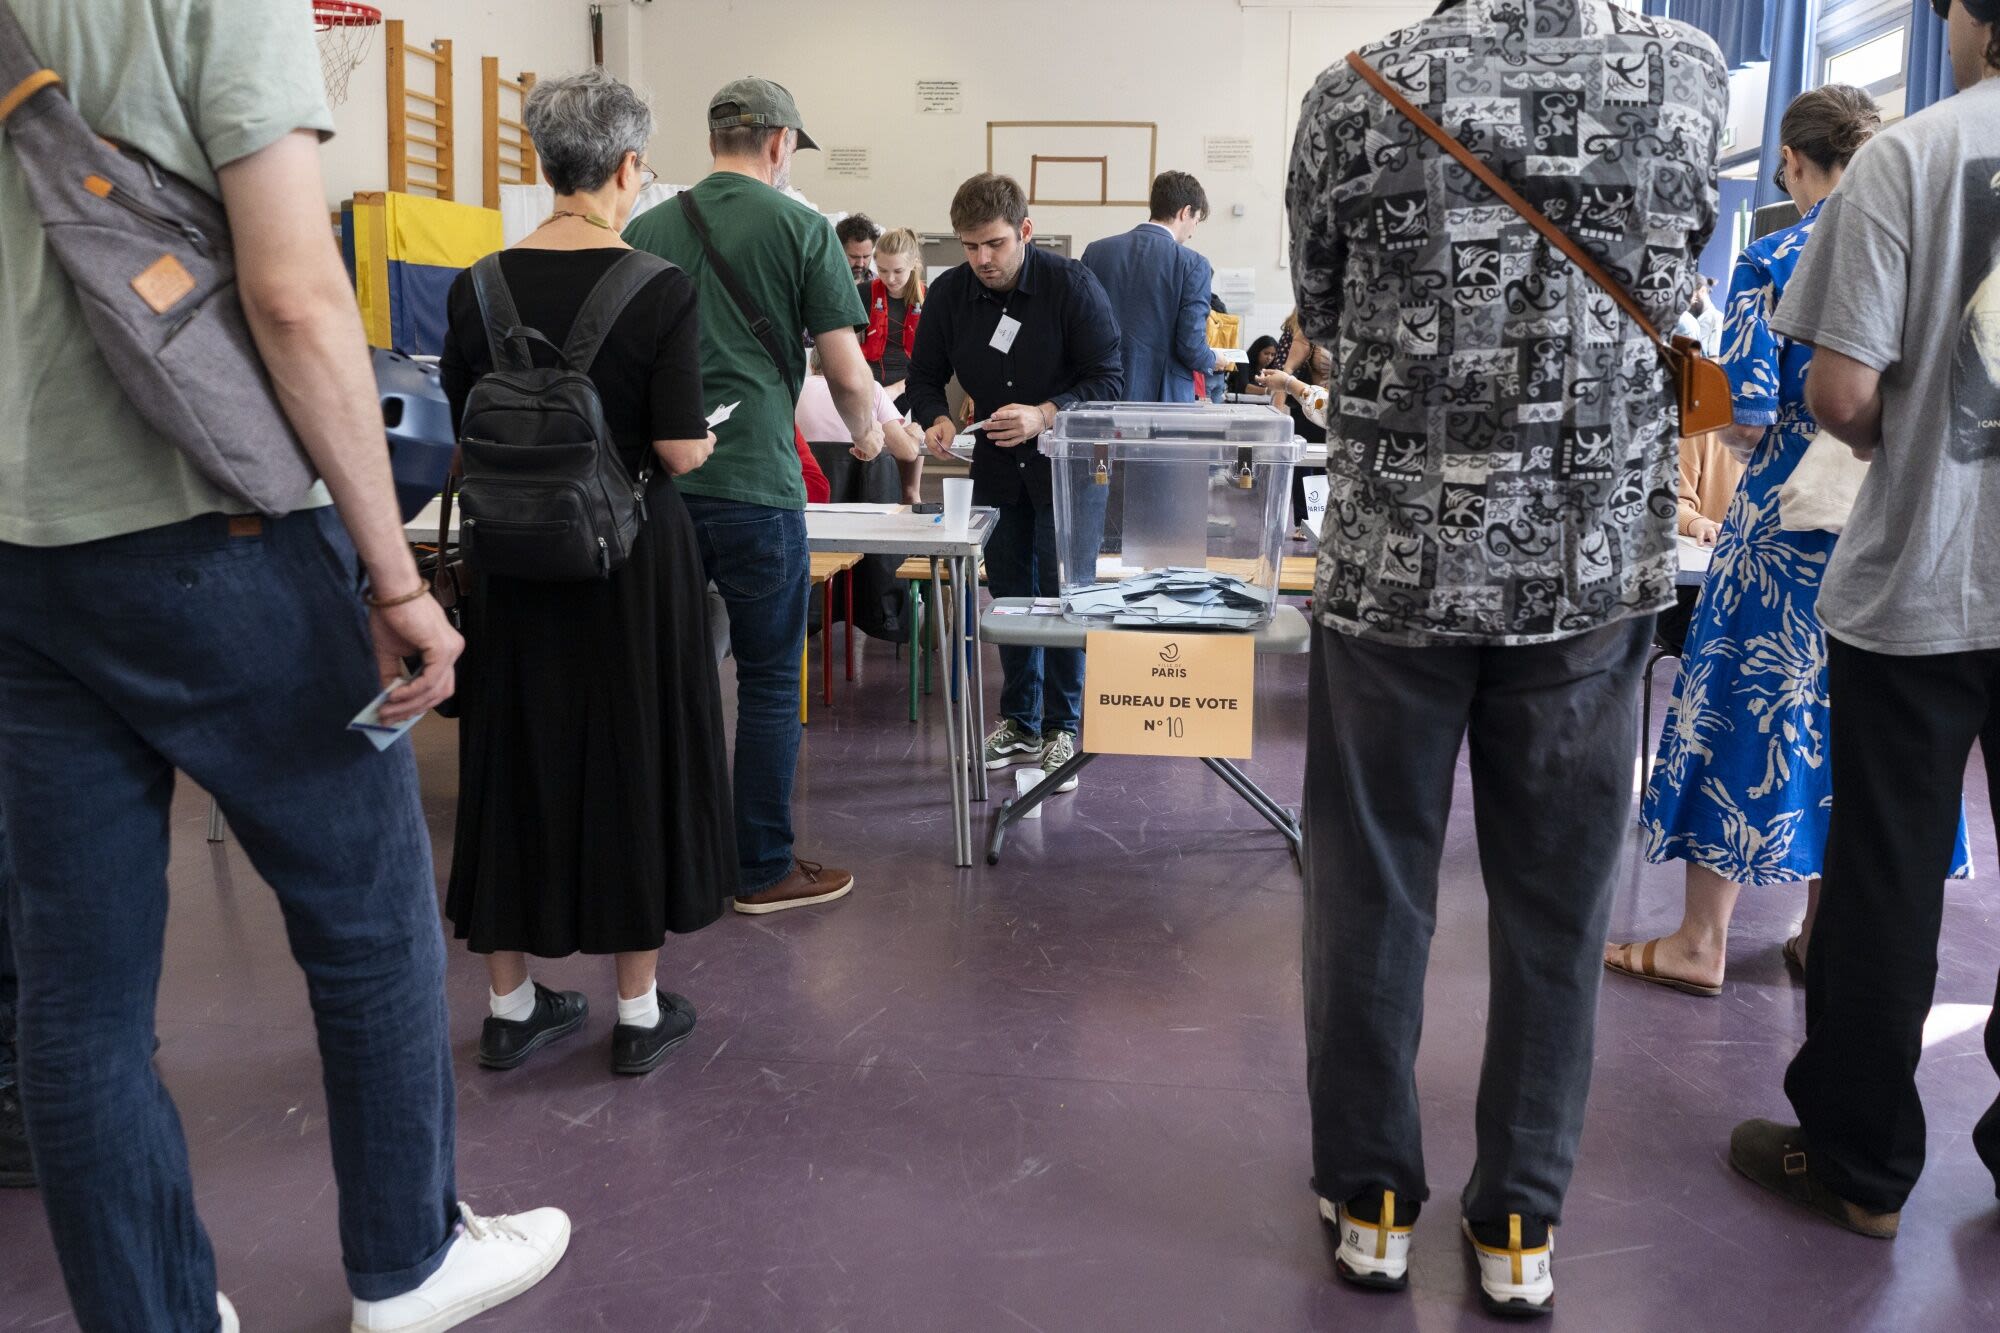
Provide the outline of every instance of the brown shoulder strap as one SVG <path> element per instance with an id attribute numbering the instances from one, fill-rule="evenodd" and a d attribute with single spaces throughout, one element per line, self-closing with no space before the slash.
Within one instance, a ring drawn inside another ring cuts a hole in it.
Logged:
<path id="1" fill-rule="evenodd" d="M 1559 250 L 1590 279 L 1614 299 L 1656 345 L 1666 346 L 1655 326 L 1625 287 L 1610 276 L 1584 249 L 1452 135 L 1400 93 L 1356 51 L 1347 57 L 1347 63 L 1400 113 L 1444 149 Z"/>

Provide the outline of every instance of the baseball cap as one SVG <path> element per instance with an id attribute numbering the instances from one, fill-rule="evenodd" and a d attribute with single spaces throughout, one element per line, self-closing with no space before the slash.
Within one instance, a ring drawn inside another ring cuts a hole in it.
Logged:
<path id="1" fill-rule="evenodd" d="M 711 99 L 709 109 L 709 126 L 712 131 L 744 126 L 782 127 L 798 130 L 798 148 L 815 150 L 819 147 L 805 131 L 793 96 L 780 84 L 759 77 L 746 77 L 731 82 L 716 92 Z"/>

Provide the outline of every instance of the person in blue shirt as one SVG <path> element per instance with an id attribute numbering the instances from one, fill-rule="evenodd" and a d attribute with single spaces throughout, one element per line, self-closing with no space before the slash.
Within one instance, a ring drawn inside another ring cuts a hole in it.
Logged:
<path id="1" fill-rule="evenodd" d="M 968 259 L 932 284 L 915 344 L 908 381 L 912 413 L 932 454 L 947 460 L 958 428 L 949 411 L 945 385 L 955 375 L 983 419 L 971 466 L 975 505 L 996 507 L 999 517 L 984 557 L 988 583 L 994 597 L 1056 596 L 1060 589 L 1052 466 L 1033 444 L 1061 410 L 1080 402 L 1118 400 L 1124 387 L 1119 330 L 1102 287 L 1084 265 L 1035 246 L 1025 193 L 1012 178 L 984 173 L 962 184 L 951 205 L 951 223 Z M 1080 726 L 1084 654 L 1078 650 L 1003 648 L 1002 724 L 987 740 L 981 757 L 989 770 L 1033 762 L 1052 774 L 1074 755 Z M 1070 561 L 1095 571 L 1094 527 L 1101 528 L 1105 488 L 1086 487 Z M 1074 789 L 1073 775 L 1058 790 Z"/>
<path id="2" fill-rule="evenodd" d="M 1091 243 L 1080 260 L 1097 278 L 1108 296 L 1119 326 L 1126 396 L 1131 401 L 1186 403 L 1196 402 L 1195 377 L 1220 369 L 1206 335 L 1214 268 L 1206 258 L 1186 247 L 1211 211 L 1201 182 L 1185 172 L 1169 171 L 1156 178 L 1150 190 L 1150 220 L 1123 234 Z"/>

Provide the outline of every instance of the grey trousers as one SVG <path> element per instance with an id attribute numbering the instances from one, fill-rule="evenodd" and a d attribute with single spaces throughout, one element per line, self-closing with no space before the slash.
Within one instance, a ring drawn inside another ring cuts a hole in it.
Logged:
<path id="1" fill-rule="evenodd" d="M 1488 1222 L 1515 1212 L 1557 1223 L 1576 1157 L 1592 1067 L 1594 1024 L 1610 905 L 1631 815 L 1639 681 L 1655 624 L 1648 615 L 1554 644 L 1525 647 L 1396 647 L 1362 640 L 1315 626 L 1305 793 L 1306 893 L 1303 962 L 1315 1187 L 1322 1197 L 1343 1202 L 1377 1186 L 1419 1203 L 1428 1197 L 1414 1072 L 1443 846 L 1461 743 L 1469 736 L 1474 815 L 1489 911 L 1490 1002 L 1476 1113 L 1477 1160 L 1461 1202 L 1467 1219 Z"/>

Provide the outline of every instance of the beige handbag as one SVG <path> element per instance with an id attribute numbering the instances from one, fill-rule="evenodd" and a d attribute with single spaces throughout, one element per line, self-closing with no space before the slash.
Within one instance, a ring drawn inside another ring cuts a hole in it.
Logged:
<path id="1" fill-rule="evenodd" d="M 1779 493 L 1780 525 L 1784 531 L 1826 531 L 1839 534 L 1847 524 L 1859 491 L 1868 474 L 1869 464 L 1857 458 L 1845 442 L 1823 430 L 1812 439 L 1811 445 Z"/>

